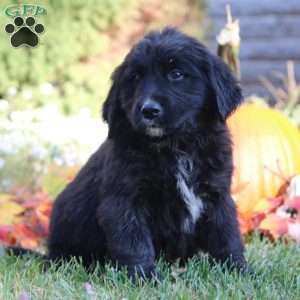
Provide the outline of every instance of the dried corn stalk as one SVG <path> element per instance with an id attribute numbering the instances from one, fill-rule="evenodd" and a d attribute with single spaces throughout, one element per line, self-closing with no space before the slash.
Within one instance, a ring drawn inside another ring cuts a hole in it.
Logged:
<path id="1" fill-rule="evenodd" d="M 240 32 L 239 23 L 238 19 L 234 20 L 232 18 L 230 7 L 228 4 L 226 7 L 227 22 L 224 28 L 222 29 L 217 37 L 218 49 L 217 54 L 223 59 L 225 63 L 227 63 L 238 79 L 240 79 L 240 64 L 239 60 L 240 42 Z"/>

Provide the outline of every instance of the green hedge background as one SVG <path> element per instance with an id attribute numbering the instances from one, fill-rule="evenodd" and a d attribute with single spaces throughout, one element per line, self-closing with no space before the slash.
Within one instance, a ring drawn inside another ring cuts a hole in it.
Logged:
<path id="1" fill-rule="evenodd" d="M 68 114 L 77 112 L 80 107 L 87 106 L 95 110 L 94 104 L 99 107 L 101 92 L 101 74 L 106 76 L 105 67 L 99 70 L 99 76 L 86 76 L 83 62 L 92 56 L 103 53 L 108 47 L 108 37 L 105 33 L 118 19 L 124 11 L 124 5 L 129 2 L 125 0 L 92 0 L 84 1 L 78 0 L 64 1 L 47 0 L 49 1 L 34 1 L 47 9 L 47 16 L 36 17 L 36 22 L 42 23 L 45 27 L 45 31 L 40 37 L 40 45 L 35 48 L 22 47 L 17 49 L 11 47 L 8 34 L 3 31 L 0 36 L 0 97 L 9 99 L 10 111 L 42 106 L 49 101 L 57 103 L 64 113 Z M 39 89 L 40 85 L 47 82 L 52 84 L 55 88 L 55 93 L 51 95 L 51 99 L 42 94 Z M 4 6 L 1 19 L 3 23 L 8 23 L 13 20 L 4 15 Z M 3 30 L 5 25 L 1 24 Z M 16 0 L 11 3 L 16 4 Z"/>

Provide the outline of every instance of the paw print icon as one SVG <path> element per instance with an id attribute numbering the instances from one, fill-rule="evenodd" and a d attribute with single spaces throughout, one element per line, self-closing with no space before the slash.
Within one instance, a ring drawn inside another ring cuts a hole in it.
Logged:
<path id="1" fill-rule="evenodd" d="M 38 45 L 39 41 L 39 40 L 38 36 L 44 32 L 44 26 L 41 24 L 36 24 L 36 22 L 34 18 L 30 16 L 25 19 L 25 18 L 19 16 L 15 18 L 13 22 L 14 24 L 10 23 L 5 26 L 5 30 L 10 36 L 11 45 L 14 47 L 26 46 L 30 47 L 34 47 Z"/>

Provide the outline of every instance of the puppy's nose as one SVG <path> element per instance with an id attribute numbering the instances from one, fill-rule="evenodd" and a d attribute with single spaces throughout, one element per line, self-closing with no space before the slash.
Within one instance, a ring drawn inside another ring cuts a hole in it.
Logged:
<path id="1" fill-rule="evenodd" d="M 148 120 L 153 120 L 161 116 L 162 112 L 162 108 L 160 104 L 152 100 L 147 100 L 143 105 L 141 108 L 141 112 L 142 112 L 144 118 Z"/>

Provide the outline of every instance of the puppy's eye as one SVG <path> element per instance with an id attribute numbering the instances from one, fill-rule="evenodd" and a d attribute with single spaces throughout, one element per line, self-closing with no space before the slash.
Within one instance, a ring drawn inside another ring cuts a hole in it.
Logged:
<path id="1" fill-rule="evenodd" d="M 183 79 L 184 78 L 184 74 L 181 70 L 177 69 L 174 69 L 170 71 L 167 76 L 170 81 L 179 81 Z"/>

